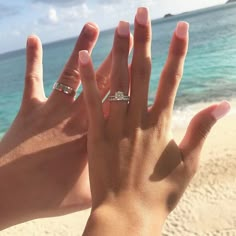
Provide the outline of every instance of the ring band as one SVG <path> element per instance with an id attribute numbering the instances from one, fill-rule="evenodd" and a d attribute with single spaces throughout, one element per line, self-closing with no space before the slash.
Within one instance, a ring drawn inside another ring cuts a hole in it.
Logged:
<path id="1" fill-rule="evenodd" d="M 75 96 L 76 92 L 76 90 L 75 90 L 71 87 L 68 86 L 61 83 L 56 82 L 53 86 L 53 89 L 59 91 L 59 92 L 63 92 L 63 93 L 71 96 Z"/>
<path id="2" fill-rule="evenodd" d="M 124 92 L 118 91 L 114 94 L 116 95 L 112 95 L 108 97 L 108 100 L 111 101 L 128 101 L 130 100 L 130 96 L 124 94 Z"/>

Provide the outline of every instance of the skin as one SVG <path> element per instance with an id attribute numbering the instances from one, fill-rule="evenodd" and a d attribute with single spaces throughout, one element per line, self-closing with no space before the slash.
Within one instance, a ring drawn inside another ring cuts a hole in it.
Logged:
<path id="1" fill-rule="evenodd" d="M 27 61 L 24 92 L 21 107 L 11 127 L 0 142 L 0 230 L 5 228 L 26 221 L 41 217 L 60 215 L 87 208 L 91 206 L 91 195 L 89 183 L 87 160 L 87 117 L 83 94 L 76 99 L 59 91 L 53 90 L 48 100 L 44 93 L 42 73 L 42 46 L 40 40 L 35 36 L 29 36 L 27 43 Z M 76 90 L 80 84 L 80 77 L 78 69 L 78 52 L 81 50 L 87 50 L 91 53 L 98 37 L 99 31 L 97 26 L 92 23 L 88 23 L 84 27 L 77 41 L 73 51 L 58 80 L 59 82 L 67 85 Z M 96 72 L 100 94 L 101 98 L 108 92 L 110 84 L 109 79 L 112 57 L 111 52 Z"/>
<path id="2" fill-rule="evenodd" d="M 117 90 L 127 93 L 130 89 L 130 102 L 111 102 L 109 117 L 103 117 L 102 105 L 96 81 L 96 76 L 91 59 L 86 51 L 80 51 L 80 69 L 86 104 L 87 104 L 89 124 L 88 135 L 88 153 L 90 178 L 92 198 L 92 209 L 83 236 L 110 235 L 161 235 L 161 229 L 169 213 L 175 208 L 197 170 L 201 150 L 208 133 L 217 120 L 226 114 L 230 108 L 227 102 L 213 105 L 199 112 L 192 120 L 181 143 L 177 144 L 172 137 L 171 128 L 171 121 L 174 102 L 177 90 L 183 73 L 184 61 L 187 53 L 188 43 L 188 34 L 179 37 L 175 31 L 173 35 L 167 60 L 161 75 L 155 101 L 151 108 L 147 107 L 148 90 L 151 71 L 151 24 L 149 19 L 145 24 L 139 22 L 137 13 L 135 20 L 134 39 L 134 50 L 130 70 L 128 64 L 129 34 L 121 35 L 117 27 L 112 53 L 111 90 L 113 96 Z M 148 14 L 147 9 L 141 8 L 144 14 Z M 123 26 L 128 24 L 122 21 Z"/>

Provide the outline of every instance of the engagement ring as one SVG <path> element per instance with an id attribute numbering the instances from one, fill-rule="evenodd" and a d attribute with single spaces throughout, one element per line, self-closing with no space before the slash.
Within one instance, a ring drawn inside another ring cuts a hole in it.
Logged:
<path id="1" fill-rule="evenodd" d="M 118 91 L 114 94 L 116 95 L 112 95 L 108 97 L 108 100 L 111 101 L 128 101 L 130 100 L 130 96 L 126 95 L 122 92 L 120 91 Z"/>

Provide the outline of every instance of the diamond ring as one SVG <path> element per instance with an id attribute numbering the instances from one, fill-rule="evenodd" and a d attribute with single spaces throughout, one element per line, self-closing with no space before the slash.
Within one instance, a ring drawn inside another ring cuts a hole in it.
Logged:
<path id="1" fill-rule="evenodd" d="M 118 91 L 114 94 L 116 95 L 110 95 L 108 98 L 109 101 L 128 101 L 130 100 L 130 96 L 124 94 L 124 92 Z"/>

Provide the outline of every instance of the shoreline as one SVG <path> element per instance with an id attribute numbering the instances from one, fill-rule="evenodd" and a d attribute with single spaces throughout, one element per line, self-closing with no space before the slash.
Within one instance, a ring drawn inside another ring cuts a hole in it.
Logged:
<path id="1" fill-rule="evenodd" d="M 209 102 L 201 102 L 187 105 L 185 108 L 179 107 L 181 108 L 174 109 L 173 113 L 172 122 L 172 126 L 173 132 L 176 128 L 177 130 L 186 129 L 189 123 L 194 116 L 195 115 L 199 112 L 205 108 L 206 108 L 211 105 L 219 103 L 224 100 L 215 100 L 217 101 Z M 233 99 L 224 99 L 227 101 L 231 104 L 231 110 L 227 116 L 229 116 L 236 115 L 236 98 L 231 98 Z"/>
<path id="2" fill-rule="evenodd" d="M 189 123 L 191 119 L 196 114 L 201 110 L 213 104 L 215 104 L 220 102 L 223 100 L 215 100 L 217 101 L 209 102 L 202 102 L 186 105 L 184 108 L 182 107 L 175 108 L 173 112 L 172 125 L 173 129 L 181 129 L 186 128 Z M 231 110 L 229 114 L 228 115 L 236 114 L 236 98 L 226 100 L 231 104 Z M 0 132 L 0 139 L 4 136 L 5 132 Z"/>
<path id="3" fill-rule="evenodd" d="M 236 111 L 232 110 L 228 115 L 217 122 L 210 133 L 203 148 L 199 169 L 176 209 L 170 215 L 164 227 L 163 234 L 165 236 L 169 235 L 184 236 L 198 236 L 207 235 L 211 236 L 230 235 L 236 235 L 236 176 L 235 172 L 236 166 Z M 90 209 L 83 211 L 59 217 L 40 219 L 24 223 L 20 225 L 14 226 L 1 232 L 1 235 L 6 236 L 13 235 L 17 236 L 26 235 L 34 235 L 36 231 L 38 235 L 67 235 L 73 236 L 82 235 L 87 219 L 90 213 Z M 185 127 L 180 127 L 173 131 L 176 142 L 179 143 L 185 132 Z M 207 103 L 199 103 L 192 106 L 192 111 L 194 112 L 207 106 Z M 236 99 L 231 101 L 231 105 L 234 107 L 236 103 Z"/>

